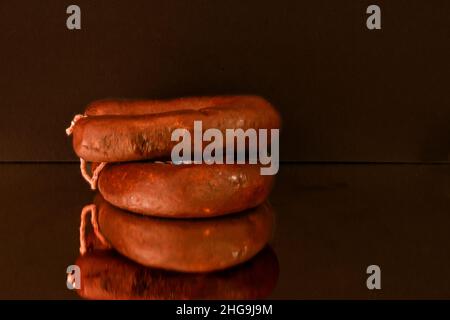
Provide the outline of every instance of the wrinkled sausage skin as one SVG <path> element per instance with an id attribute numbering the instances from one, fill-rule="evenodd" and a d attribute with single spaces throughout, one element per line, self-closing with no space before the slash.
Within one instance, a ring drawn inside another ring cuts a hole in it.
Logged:
<path id="1" fill-rule="evenodd" d="M 199 97 L 170 100 L 103 100 L 95 102 L 88 106 L 85 113 L 86 117 L 79 119 L 73 127 L 73 147 L 78 157 L 91 162 L 121 162 L 168 157 L 177 141 L 171 141 L 172 132 L 176 129 L 187 129 L 193 137 L 194 131 L 194 121 L 202 121 L 203 131 L 212 128 L 218 129 L 224 133 L 226 129 L 280 129 L 281 122 L 279 114 L 271 104 L 259 96 L 230 96 L 228 97 Z"/>

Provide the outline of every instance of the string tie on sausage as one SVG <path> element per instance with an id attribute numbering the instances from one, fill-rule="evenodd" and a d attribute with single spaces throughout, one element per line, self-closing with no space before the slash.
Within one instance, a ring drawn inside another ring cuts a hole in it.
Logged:
<path id="1" fill-rule="evenodd" d="M 67 278 L 67 282 L 71 284 L 73 288 L 74 287 L 75 287 L 76 280 L 75 276 L 71 273 L 68 273 Z"/>
<path id="2" fill-rule="evenodd" d="M 86 241 L 86 218 L 89 213 L 91 214 L 91 223 L 95 235 L 100 241 L 104 246 L 109 248 L 111 247 L 109 243 L 100 231 L 98 223 L 97 209 L 95 204 L 91 204 L 85 206 L 82 210 L 81 215 L 80 230 L 79 228 L 80 238 L 80 254 L 83 255 L 87 252 Z"/>
<path id="3" fill-rule="evenodd" d="M 71 122 L 71 125 L 66 129 L 66 133 L 69 137 L 72 134 L 73 130 L 74 127 L 77 121 L 82 118 L 87 117 L 86 115 L 78 114 L 77 115 L 76 114 Z"/>
<path id="4" fill-rule="evenodd" d="M 80 158 L 80 167 L 81 173 L 83 177 L 90 185 L 92 190 L 96 190 L 98 177 L 102 169 L 106 166 L 107 162 L 102 162 L 93 170 L 92 175 L 92 176 L 89 175 L 87 171 L 87 163 L 84 159 Z"/>

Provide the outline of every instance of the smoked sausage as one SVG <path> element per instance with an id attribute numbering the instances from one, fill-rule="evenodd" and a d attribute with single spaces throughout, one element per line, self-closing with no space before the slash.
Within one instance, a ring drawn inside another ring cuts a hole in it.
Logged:
<path id="1" fill-rule="evenodd" d="M 77 117 L 67 132 L 73 134 L 73 147 L 78 157 L 90 162 L 121 162 L 147 159 L 164 158 L 170 156 L 171 150 L 179 142 L 171 140 L 172 132 L 176 129 L 187 129 L 193 136 L 194 128 L 194 121 L 202 121 L 203 131 L 213 127 L 223 132 L 227 129 L 278 129 L 281 124 L 280 116 L 273 106 L 266 100 L 258 96 L 221 96 L 217 97 L 199 97 L 183 98 L 172 100 L 103 100 L 94 102 L 87 107 L 84 115 Z"/>
<path id="2" fill-rule="evenodd" d="M 169 163 L 136 162 L 132 163 L 109 164 L 104 167 L 99 175 L 98 188 L 103 197 L 110 203 L 125 210 L 152 216 L 180 218 L 188 218 L 209 217 L 232 213 L 255 207 L 263 203 L 269 194 L 274 180 L 274 176 L 268 175 L 260 175 L 260 166 L 249 164 L 216 164 L 212 165 L 200 164 L 173 165 Z"/>

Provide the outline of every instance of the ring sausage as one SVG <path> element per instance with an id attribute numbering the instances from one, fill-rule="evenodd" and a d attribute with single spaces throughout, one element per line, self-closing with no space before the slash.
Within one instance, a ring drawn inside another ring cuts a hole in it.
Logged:
<path id="1" fill-rule="evenodd" d="M 194 121 L 202 121 L 203 130 L 215 128 L 225 133 L 225 129 L 276 129 L 280 127 L 280 116 L 271 104 L 261 97 L 255 96 L 220 96 L 218 97 L 202 97 L 184 98 L 172 100 L 103 100 L 95 102 L 88 106 L 83 117 L 79 117 L 70 130 L 73 134 L 73 147 L 77 155 L 84 160 L 92 162 L 120 162 L 169 157 L 172 149 L 178 142 L 171 141 L 171 135 L 174 129 L 183 128 L 188 130 L 193 134 Z"/>
<path id="2" fill-rule="evenodd" d="M 98 188 L 103 197 L 110 203 L 125 210 L 153 216 L 181 218 L 196 217 L 210 217 L 241 211 L 261 205 L 269 194 L 274 180 L 274 176 L 260 175 L 260 166 L 248 164 L 212 165 L 202 164 L 176 165 L 165 163 L 133 163 L 109 164 L 99 173 Z"/>
<path id="3" fill-rule="evenodd" d="M 100 231 L 114 249 L 123 255 L 143 265 L 153 267 L 170 270 L 186 272 L 206 272 L 225 269 L 242 263 L 253 257 L 266 245 L 272 234 L 274 216 L 271 207 L 266 203 L 256 208 L 239 214 L 207 219 L 167 219 L 150 217 L 133 214 L 115 207 L 106 202 L 101 196 L 97 194 L 95 202 L 97 208 L 98 222 Z"/>

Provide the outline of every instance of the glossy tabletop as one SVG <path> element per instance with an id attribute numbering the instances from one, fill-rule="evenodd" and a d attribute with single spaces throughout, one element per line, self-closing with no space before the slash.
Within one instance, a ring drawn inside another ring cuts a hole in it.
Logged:
<path id="1" fill-rule="evenodd" d="M 279 274 L 277 283 L 269 298 L 279 299 L 362 298 L 450 298 L 450 231 L 450 164 L 317 164 L 283 163 L 281 167 L 270 200 L 276 212 L 276 228 L 271 244 L 279 264 Z M 79 215 L 82 207 L 92 201 L 94 194 L 81 177 L 77 163 L 2 163 L 0 167 L 0 189 L 2 202 L 0 232 L 0 298 L 53 299 L 79 299 L 78 294 L 66 288 L 66 268 L 75 262 L 78 255 L 78 239 Z M 368 290 L 366 284 L 368 265 L 378 265 L 381 270 L 381 290 Z"/>

